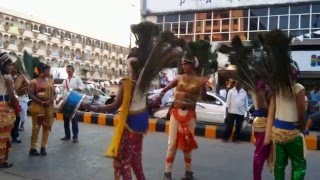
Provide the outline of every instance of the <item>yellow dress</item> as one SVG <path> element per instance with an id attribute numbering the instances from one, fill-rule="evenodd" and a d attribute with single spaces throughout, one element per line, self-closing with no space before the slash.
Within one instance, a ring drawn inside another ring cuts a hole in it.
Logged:
<path id="1" fill-rule="evenodd" d="M 131 98 L 131 90 L 132 82 L 131 78 L 125 78 L 124 81 L 124 91 L 123 100 L 120 108 L 121 110 L 119 116 L 116 116 L 114 117 L 118 119 L 118 122 L 115 128 L 115 131 L 110 144 L 105 154 L 106 157 L 114 158 L 118 157 L 119 153 L 119 147 L 122 136 L 123 133 L 126 125 L 126 120 L 128 115 L 130 102 Z"/>

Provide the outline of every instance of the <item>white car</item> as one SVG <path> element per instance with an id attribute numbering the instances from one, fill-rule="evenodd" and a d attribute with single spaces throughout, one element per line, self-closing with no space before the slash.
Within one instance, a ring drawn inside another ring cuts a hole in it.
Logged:
<path id="1" fill-rule="evenodd" d="M 224 123 L 226 112 L 226 103 L 224 99 L 218 95 L 214 93 L 210 92 L 206 92 L 210 97 L 208 101 L 198 101 L 196 105 L 196 110 L 197 120 L 200 121 L 211 123 L 221 124 Z M 165 106 L 154 113 L 154 117 L 164 119 L 166 119 L 167 114 L 172 102 L 165 105 Z"/>
<path id="2" fill-rule="evenodd" d="M 102 104 L 106 104 L 106 102 L 112 97 L 103 92 L 99 90 L 94 88 L 89 88 L 88 86 L 89 90 L 94 94 L 92 95 L 98 95 L 99 97 L 98 99 L 94 99 L 94 101 L 97 101 L 94 103 Z"/>

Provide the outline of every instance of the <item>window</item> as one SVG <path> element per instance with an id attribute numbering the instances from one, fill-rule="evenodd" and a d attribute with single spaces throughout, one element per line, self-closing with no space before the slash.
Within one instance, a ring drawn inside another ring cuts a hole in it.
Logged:
<path id="1" fill-rule="evenodd" d="M 320 28 L 320 14 L 316 14 L 318 15 L 312 15 L 312 20 L 311 24 L 312 28 Z"/>
<path id="2" fill-rule="evenodd" d="M 223 19 L 222 21 L 221 19 L 222 25 L 222 32 L 228 32 L 229 30 L 229 19 Z"/>
<path id="3" fill-rule="evenodd" d="M 286 6 L 281 6 L 279 7 L 270 7 L 270 15 L 279 15 L 288 14 L 288 7 Z"/>
<path id="4" fill-rule="evenodd" d="M 194 19 L 194 14 L 181 14 L 180 17 L 180 21 L 193 21 Z"/>
<path id="5" fill-rule="evenodd" d="M 172 31 L 174 34 L 178 34 L 178 26 L 179 28 L 178 23 L 172 23 Z"/>
<path id="6" fill-rule="evenodd" d="M 300 27 L 303 28 L 309 28 L 310 26 L 310 15 L 301 15 L 300 23 Z"/>
<path id="7" fill-rule="evenodd" d="M 297 15 L 291 15 L 290 18 L 290 29 L 295 29 L 299 28 L 299 16 Z"/>
<path id="8" fill-rule="evenodd" d="M 259 20 L 259 30 L 267 30 L 268 20 L 268 18 L 266 17 L 260 17 Z"/>
<path id="9" fill-rule="evenodd" d="M 247 17 L 248 15 L 248 10 L 246 9 L 242 9 L 244 10 L 231 10 L 231 16 L 234 17 Z"/>
<path id="10" fill-rule="evenodd" d="M 249 30 L 258 30 L 258 18 L 250 18 L 250 23 Z"/>
<path id="11" fill-rule="evenodd" d="M 278 16 L 271 16 L 269 20 L 269 30 L 273 30 L 278 28 Z"/>
<path id="12" fill-rule="evenodd" d="M 248 28 L 248 18 L 241 18 L 240 21 L 240 31 L 246 31 Z"/>
<path id="13" fill-rule="evenodd" d="M 211 20 L 207 20 L 206 22 L 205 20 L 205 33 L 211 33 L 211 27 L 212 29 L 211 22 L 212 24 Z"/>
<path id="14" fill-rule="evenodd" d="M 192 22 L 188 22 L 187 27 L 188 31 L 186 32 L 189 33 L 187 34 L 194 33 L 194 23 Z"/>
<path id="15" fill-rule="evenodd" d="M 320 3 L 313 3 L 312 6 L 312 13 L 320 13 Z"/>
<path id="16" fill-rule="evenodd" d="M 227 18 L 229 18 L 229 11 L 223 11 L 219 12 L 214 12 L 214 19 Z"/>
<path id="17" fill-rule="evenodd" d="M 291 6 L 290 9 L 290 14 L 297 14 L 310 13 L 310 5 L 294 5 L 296 6 Z"/>
<path id="18" fill-rule="evenodd" d="M 280 21 L 279 24 L 280 22 L 279 27 L 281 29 L 288 29 L 288 16 L 280 16 L 279 19 L 280 17 Z"/>
<path id="19" fill-rule="evenodd" d="M 187 30 L 186 28 L 187 24 L 186 22 L 181 22 L 180 25 L 180 34 L 185 34 L 187 33 L 186 29 Z"/>
<path id="20" fill-rule="evenodd" d="M 178 22 L 179 18 L 179 16 L 177 15 L 167 15 L 169 16 L 165 16 L 165 22 Z"/>
<path id="21" fill-rule="evenodd" d="M 261 16 L 267 16 L 268 14 L 268 8 L 252 8 L 254 9 L 250 9 L 250 16 L 254 17 Z"/>

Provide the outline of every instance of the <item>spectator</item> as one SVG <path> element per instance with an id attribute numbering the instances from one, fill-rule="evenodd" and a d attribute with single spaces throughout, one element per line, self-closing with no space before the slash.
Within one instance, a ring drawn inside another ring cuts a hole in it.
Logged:
<path id="1" fill-rule="evenodd" d="M 245 112 L 247 111 L 248 103 L 248 99 L 247 92 L 242 88 L 240 83 L 239 81 L 235 81 L 235 87 L 229 90 L 227 97 L 226 103 L 227 107 L 226 114 L 227 114 L 225 122 L 226 124 L 226 128 L 225 132 L 223 136 L 223 142 L 227 142 L 231 135 L 234 124 L 235 123 L 236 123 L 236 127 L 234 136 L 233 137 L 233 142 L 239 141 L 239 137 L 242 126 L 244 119 Z"/>
<path id="2" fill-rule="evenodd" d="M 219 95 L 225 99 L 226 99 L 227 95 L 227 90 L 224 84 L 222 87 L 221 85 L 221 89 L 219 91 Z"/>
<path id="3" fill-rule="evenodd" d="M 169 80 L 166 73 L 162 73 L 161 77 L 160 78 L 160 88 L 162 88 L 166 86 L 168 83 L 169 85 Z"/>

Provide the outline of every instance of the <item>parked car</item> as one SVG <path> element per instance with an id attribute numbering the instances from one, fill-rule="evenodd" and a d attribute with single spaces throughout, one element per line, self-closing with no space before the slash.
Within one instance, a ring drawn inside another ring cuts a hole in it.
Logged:
<path id="1" fill-rule="evenodd" d="M 197 121 L 200 121 L 205 123 L 214 124 L 220 124 L 218 125 L 224 124 L 225 119 L 226 115 L 226 100 L 222 97 L 216 94 L 211 92 L 207 92 L 208 96 L 209 94 L 209 99 L 205 101 L 198 101 L 196 105 L 196 109 Z M 169 110 L 172 105 L 173 102 L 169 102 L 164 106 L 162 107 L 153 114 L 154 117 L 162 119 L 169 119 Z M 245 115 L 245 119 L 244 126 L 245 127 L 251 124 L 253 122 L 250 122 L 252 118 L 249 117 L 252 115 L 246 113 Z M 249 105 L 248 109 L 249 111 L 249 108 L 253 105 Z"/>
<path id="2" fill-rule="evenodd" d="M 92 92 L 94 96 L 93 103 L 96 104 L 108 104 L 109 100 L 109 99 L 113 98 L 109 95 L 108 95 L 105 93 L 99 90 L 94 88 L 88 87 L 88 89 Z"/>
<path id="3" fill-rule="evenodd" d="M 226 103 L 224 99 L 215 93 L 209 92 L 206 93 L 209 95 L 209 99 L 206 101 L 198 101 L 196 105 L 196 108 L 197 120 L 210 123 L 216 123 L 220 124 L 224 123 L 226 111 Z M 165 106 L 162 107 L 153 114 L 155 118 L 168 119 L 167 115 L 172 104 L 172 102 L 168 102 Z"/>

